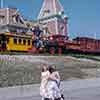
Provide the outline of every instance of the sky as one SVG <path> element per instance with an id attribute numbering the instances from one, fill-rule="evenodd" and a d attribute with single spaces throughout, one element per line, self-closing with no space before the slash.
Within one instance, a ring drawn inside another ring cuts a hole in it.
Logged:
<path id="1" fill-rule="evenodd" d="M 100 16 L 100 0 L 60 0 L 60 1 L 64 8 L 65 12 L 65 13 L 68 17 L 69 18 L 68 23 L 68 34 L 70 38 L 74 38 L 78 36 L 86 36 L 95 38 L 100 39 L 100 18 L 99 20 Z M 14 7 L 19 9 L 22 14 L 26 18 L 34 20 L 36 19 L 38 15 L 43 2 L 43 0 L 4 0 L 4 7 Z"/>

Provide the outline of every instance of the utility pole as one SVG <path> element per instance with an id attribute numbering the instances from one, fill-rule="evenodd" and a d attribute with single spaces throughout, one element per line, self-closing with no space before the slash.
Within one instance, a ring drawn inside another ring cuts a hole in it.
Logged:
<path id="1" fill-rule="evenodd" d="M 4 6 L 4 0 L 1 0 L 1 8 L 5 7 Z"/>

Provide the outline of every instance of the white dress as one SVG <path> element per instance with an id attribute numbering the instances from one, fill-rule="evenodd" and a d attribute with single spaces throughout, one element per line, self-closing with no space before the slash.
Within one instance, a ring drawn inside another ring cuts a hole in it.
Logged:
<path id="1" fill-rule="evenodd" d="M 41 78 L 40 91 L 40 95 L 44 98 L 48 97 L 47 96 L 47 90 L 46 85 L 47 87 L 48 78 L 50 74 L 50 72 L 48 71 L 44 72 L 41 73 Z"/>
<path id="2" fill-rule="evenodd" d="M 47 97 L 52 99 L 53 100 L 55 99 L 53 98 L 60 98 L 61 96 L 59 85 L 60 83 L 60 77 L 58 72 L 56 72 L 58 71 L 54 72 L 51 74 L 54 80 L 49 80 L 47 86 Z M 57 76 L 57 77 L 56 78 L 56 76 Z"/>

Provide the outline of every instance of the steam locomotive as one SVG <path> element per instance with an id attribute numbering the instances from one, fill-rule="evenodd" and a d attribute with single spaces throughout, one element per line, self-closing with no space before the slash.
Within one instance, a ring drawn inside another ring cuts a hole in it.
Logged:
<path id="1" fill-rule="evenodd" d="M 29 35 L 30 34 L 26 34 L 20 33 L 21 34 L 8 32 L 6 33 L 0 33 L 0 51 L 5 52 L 19 52 L 34 53 L 32 54 L 37 53 L 45 53 L 56 54 L 60 54 L 72 52 L 77 53 L 87 53 L 96 54 L 100 54 L 100 40 L 92 39 L 93 38 L 82 37 L 78 37 L 72 40 L 69 40 L 68 37 L 61 35 L 54 35 L 44 36 L 42 33 L 44 32 L 38 28 L 37 28 L 33 30 L 32 31 L 33 34 Z"/>

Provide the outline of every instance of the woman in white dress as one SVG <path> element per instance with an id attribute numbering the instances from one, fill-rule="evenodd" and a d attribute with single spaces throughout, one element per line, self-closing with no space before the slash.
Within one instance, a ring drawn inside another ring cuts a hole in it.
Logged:
<path id="1" fill-rule="evenodd" d="M 61 100 L 61 96 L 60 87 L 60 76 L 58 70 L 57 72 L 55 66 L 49 66 L 48 71 L 49 69 L 50 74 L 48 79 L 47 88 L 47 97 L 51 99 L 49 100 Z"/>
<path id="2" fill-rule="evenodd" d="M 40 95 L 42 96 L 42 100 L 46 100 L 44 99 L 47 98 L 47 87 L 46 89 L 48 81 L 48 77 L 50 76 L 50 72 L 48 71 L 48 67 L 47 66 L 43 66 L 41 74 L 41 78 L 40 91 Z"/>

